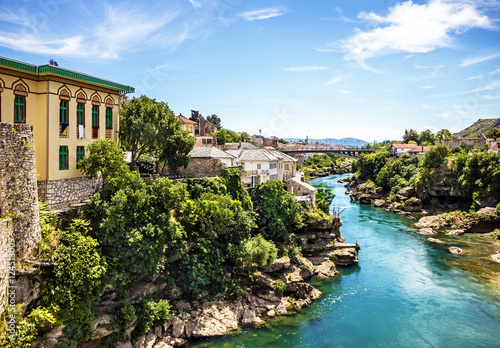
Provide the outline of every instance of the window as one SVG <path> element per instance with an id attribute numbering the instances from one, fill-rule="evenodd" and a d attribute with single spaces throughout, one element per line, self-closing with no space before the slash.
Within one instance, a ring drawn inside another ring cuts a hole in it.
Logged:
<path id="1" fill-rule="evenodd" d="M 14 109 L 14 122 L 21 123 L 25 123 L 26 119 L 25 100 L 25 96 L 17 95 L 15 96 Z"/>
<path id="2" fill-rule="evenodd" d="M 77 162 L 77 169 L 79 169 L 78 161 L 79 162 L 82 158 L 83 160 L 85 149 L 84 151 L 84 146 L 77 146 L 76 160 Z"/>
<path id="3" fill-rule="evenodd" d="M 95 105 L 93 105 L 92 108 L 92 126 L 95 127 L 99 127 L 99 106 Z"/>
<path id="4" fill-rule="evenodd" d="M 285 164 L 284 167 L 285 170 L 289 170 L 289 164 Z"/>
<path id="5" fill-rule="evenodd" d="M 257 164 L 257 168 L 258 170 L 261 169 L 261 164 Z"/>
<path id="6" fill-rule="evenodd" d="M 93 105 L 92 108 L 92 138 L 95 139 L 99 138 L 99 106 L 97 105 Z"/>
<path id="7" fill-rule="evenodd" d="M 59 168 L 60 170 L 64 170 L 68 169 L 68 146 L 60 146 L 59 149 Z"/>
<path id="8" fill-rule="evenodd" d="M 277 164 L 275 163 L 270 163 L 270 169 L 276 169 L 277 168 Z"/>
<path id="9" fill-rule="evenodd" d="M 68 124 L 68 101 L 66 100 L 60 100 L 60 123 L 63 124 Z"/>
<path id="10" fill-rule="evenodd" d="M 83 103 L 77 103 L 77 124 L 80 125 L 84 125 L 84 112 L 85 104 Z"/>
<path id="11" fill-rule="evenodd" d="M 110 107 L 106 107 L 106 128 L 110 129 L 111 127 L 112 129 L 112 108 Z"/>

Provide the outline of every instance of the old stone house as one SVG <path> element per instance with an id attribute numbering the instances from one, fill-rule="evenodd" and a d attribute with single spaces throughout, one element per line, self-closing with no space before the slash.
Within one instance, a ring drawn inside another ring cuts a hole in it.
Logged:
<path id="1" fill-rule="evenodd" d="M 417 157 L 422 158 L 425 154 L 427 152 L 433 147 L 431 146 L 415 146 L 406 152 L 410 158 Z"/>
<path id="2" fill-rule="evenodd" d="M 215 147 L 194 147 L 189 154 L 191 158 L 189 164 L 186 168 L 182 167 L 178 169 L 179 174 L 189 177 L 210 177 L 221 176 L 223 167 L 230 167 L 236 165 L 236 159 L 234 156 Z"/>
<path id="3" fill-rule="evenodd" d="M 46 201 L 54 208 L 60 208 L 84 200 L 92 195 L 96 187 L 96 181 L 84 178 L 77 166 L 77 162 L 84 156 L 86 146 L 97 139 L 111 139 L 118 142 L 120 96 L 135 91 L 132 87 L 52 65 L 44 65 L 38 66 L 0 57 L 0 121 L 12 124 L 30 124 L 33 129 L 39 199 Z"/>

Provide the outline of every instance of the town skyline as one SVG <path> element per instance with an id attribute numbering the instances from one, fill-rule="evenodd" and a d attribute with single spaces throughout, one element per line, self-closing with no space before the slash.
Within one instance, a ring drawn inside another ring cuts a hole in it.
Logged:
<path id="1" fill-rule="evenodd" d="M 52 1 L 45 3 L 14 1 L 0 7 L 0 56 L 40 65 L 54 58 L 61 67 L 90 74 L 135 87 L 135 96 L 145 95 L 166 102 L 175 113 L 189 116 L 192 109 L 204 115 L 217 114 L 226 128 L 255 134 L 274 135 L 284 138 L 336 138 L 353 137 L 369 141 L 401 138 L 406 128 L 437 131 L 445 127 L 453 133 L 462 130 L 480 118 L 497 118 L 500 95 L 500 57 L 498 24 L 500 1 L 466 1 L 334 2 L 320 1 L 311 6 L 298 1 L 244 2 L 240 0 L 206 1 L 185 0 L 163 3 L 83 2 Z"/>

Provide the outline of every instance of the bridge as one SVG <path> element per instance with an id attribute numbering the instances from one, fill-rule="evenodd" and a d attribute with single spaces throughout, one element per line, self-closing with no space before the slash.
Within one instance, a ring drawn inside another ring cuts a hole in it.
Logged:
<path id="1" fill-rule="evenodd" d="M 308 145 L 309 146 L 300 146 L 294 147 L 280 148 L 279 151 L 289 154 L 317 153 L 332 154 L 352 158 L 357 158 L 360 154 L 365 153 L 372 153 L 376 151 L 372 149 L 361 149 L 357 148 L 353 149 L 333 149 L 333 147 Z"/>

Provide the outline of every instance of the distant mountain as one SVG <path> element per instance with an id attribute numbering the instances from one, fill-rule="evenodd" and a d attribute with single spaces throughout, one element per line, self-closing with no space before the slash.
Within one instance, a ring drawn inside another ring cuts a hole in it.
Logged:
<path id="1" fill-rule="evenodd" d="M 457 133 L 453 134 L 455 138 L 456 137 L 461 137 L 465 138 L 474 136 L 475 134 L 486 133 L 493 128 L 500 128 L 500 117 L 495 119 L 480 119 L 472 125 Z"/>
<path id="2" fill-rule="evenodd" d="M 338 145 L 336 144 L 342 145 L 359 146 L 363 146 L 368 143 L 368 142 L 361 139 L 348 137 L 346 138 L 337 139 L 335 138 L 313 139 L 309 138 L 309 142 L 318 142 L 325 143 L 333 145 Z M 289 141 L 303 141 L 306 139 L 304 138 L 284 138 L 284 140 Z"/>

